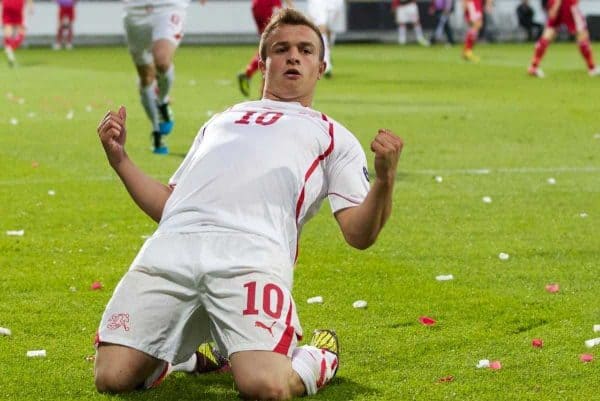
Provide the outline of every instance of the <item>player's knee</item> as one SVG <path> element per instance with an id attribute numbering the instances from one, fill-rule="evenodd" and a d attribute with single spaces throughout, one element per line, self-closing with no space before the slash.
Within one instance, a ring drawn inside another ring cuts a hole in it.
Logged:
<path id="1" fill-rule="evenodd" d="M 264 400 L 287 400 L 291 399 L 293 394 L 289 385 L 290 384 L 274 375 L 269 374 L 265 372 L 262 372 L 252 377 L 235 378 L 236 385 L 242 397 L 249 399 Z"/>
<path id="2" fill-rule="evenodd" d="M 159 74 L 165 74 L 169 69 L 171 64 L 171 60 L 165 57 L 165 58 L 158 57 L 155 61 L 155 63 L 156 69 Z"/>
<path id="3" fill-rule="evenodd" d="M 130 382 L 126 379 L 127 375 L 123 375 L 119 370 L 108 367 L 102 367 L 96 366 L 94 378 L 95 386 L 98 392 L 103 393 L 123 393 L 135 390 L 139 384 Z"/>

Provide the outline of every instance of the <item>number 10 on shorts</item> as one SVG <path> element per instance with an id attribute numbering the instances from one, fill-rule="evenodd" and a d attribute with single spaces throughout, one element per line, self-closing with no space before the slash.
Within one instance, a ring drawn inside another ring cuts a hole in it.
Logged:
<path id="1" fill-rule="evenodd" d="M 267 283 L 262 288 L 262 309 L 265 314 L 275 319 L 279 319 L 282 313 L 284 298 L 284 293 L 279 286 L 273 283 Z M 261 290 L 260 285 L 262 284 L 254 281 L 244 284 L 244 288 L 246 289 L 246 309 L 243 310 L 243 315 L 259 315 L 259 311 L 257 308 L 257 290 Z"/>

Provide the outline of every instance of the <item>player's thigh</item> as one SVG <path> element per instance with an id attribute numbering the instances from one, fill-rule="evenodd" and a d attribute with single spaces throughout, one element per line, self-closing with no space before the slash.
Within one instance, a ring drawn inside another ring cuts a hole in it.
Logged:
<path id="1" fill-rule="evenodd" d="M 158 71 L 166 71 L 170 66 L 172 62 L 177 46 L 172 41 L 165 39 L 160 39 L 152 43 L 152 51 L 154 63 Z"/>
<path id="2" fill-rule="evenodd" d="M 136 66 L 153 64 L 151 49 L 152 45 L 152 28 L 150 16 L 141 16 L 128 14 L 124 18 L 123 22 L 127 44 L 132 60 Z"/>
<path id="3" fill-rule="evenodd" d="M 228 355 L 243 351 L 272 351 L 290 357 L 302 333 L 295 304 L 290 291 L 278 276 L 261 272 L 249 272 L 244 274 L 229 275 L 207 274 L 203 279 L 201 286 L 202 301 L 210 317 L 211 323 L 211 331 L 221 350 Z"/>
<path id="4" fill-rule="evenodd" d="M 192 240 L 175 236 L 163 238 L 152 238 L 148 240 L 117 287 L 104 312 L 98 331 L 98 342 L 116 344 L 136 349 L 154 357 L 175 364 L 187 360 L 195 351 L 199 343 L 209 338 L 209 323 L 208 316 L 200 301 L 190 248 L 193 244 Z"/>

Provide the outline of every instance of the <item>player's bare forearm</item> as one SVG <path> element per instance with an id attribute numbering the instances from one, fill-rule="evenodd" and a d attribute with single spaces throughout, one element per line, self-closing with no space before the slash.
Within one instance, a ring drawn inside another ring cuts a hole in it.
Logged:
<path id="1" fill-rule="evenodd" d="M 110 165 L 119 176 L 132 198 L 141 209 L 153 219 L 158 222 L 161 218 L 165 203 L 172 192 L 171 188 L 148 176 L 139 169 L 129 158 L 125 150 L 127 134 L 126 122 L 127 118 L 126 108 L 122 105 L 118 111 L 109 110 L 102 119 L 96 129 Z"/>
<path id="2" fill-rule="evenodd" d="M 393 188 L 395 180 L 398 161 L 403 147 L 403 140 L 388 129 L 380 129 L 371 144 L 371 150 L 375 153 L 374 163 L 376 178 L 364 201 L 358 206 L 342 210 L 335 214 L 346 241 L 352 246 L 359 249 L 365 249 L 373 244 L 391 213 Z"/>
<path id="3" fill-rule="evenodd" d="M 353 247 L 359 249 L 365 249 L 374 244 L 378 236 L 391 214 L 392 198 L 394 183 L 376 178 L 366 198 L 359 206 L 348 208 L 338 211 L 335 215 L 347 243 Z"/>
<path id="4" fill-rule="evenodd" d="M 170 187 L 150 177 L 143 172 L 126 156 L 118 165 L 113 167 L 123 183 L 132 198 L 138 206 L 143 211 L 156 222 L 160 221 L 164 207 L 172 191 Z"/>

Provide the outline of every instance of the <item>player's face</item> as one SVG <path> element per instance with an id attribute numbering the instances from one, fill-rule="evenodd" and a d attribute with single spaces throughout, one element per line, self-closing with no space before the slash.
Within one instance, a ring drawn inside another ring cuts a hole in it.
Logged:
<path id="1" fill-rule="evenodd" d="M 317 82 L 321 77 L 325 69 L 325 63 L 319 60 L 320 44 L 320 39 L 310 27 L 302 25 L 282 25 L 273 32 L 267 42 L 266 46 L 267 60 L 261 60 L 259 65 L 264 76 L 265 84 L 263 95 L 267 99 L 290 101 L 297 101 L 306 107 L 311 105 L 315 87 Z"/>

